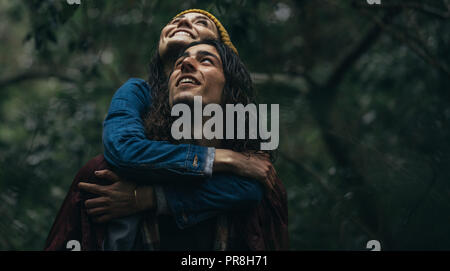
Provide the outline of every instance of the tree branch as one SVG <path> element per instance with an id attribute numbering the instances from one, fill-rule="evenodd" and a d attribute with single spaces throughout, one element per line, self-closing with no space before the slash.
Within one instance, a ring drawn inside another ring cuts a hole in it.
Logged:
<path id="1" fill-rule="evenodd" d="M 262 84 L 270 82 L 280 83 L 290 85 L 298 89 L 302 92 L 308 92 L 311 87 L 314 87 L 318 84 L 311 79 L 307 74 L 293 73 L 292 72 L 285 74 L 277 74 L 255 73 L 251 73 L 251 77 L 254 84 Z"/>
<path id="2" fill-rule="evenodd" d="M 450 71 L 447 66 L 439 61 L 429 53 L 425 45 L 416 38 L 411 37 L 407 34 L 403 33 L 388 25 L 384 22 L 375 16 L 364 10 L 360 10 L 365 14 L 371 17 L 372 20 L 380 27 L 394 38 L 405 44 L 409 48 L 414 52 L 421 58 L 435 68 L 442 72 L 446 74 L 450 77 Z"/>
<path id="3" fill-rule="evenodd" d="M 328 79 L 325 84 L 325 91 L 333 89 L 335 92 L 338 89 L 335 86 L 339 84 L 345 74 L 353 65 L 376 41 L 379 37 L 381 33 L 381 28 L 375 23 L 371 28 L 365 35 L 357 44 L 339 63 L 335 68 L 334 71 Z M 394 12 L 385 14 L 382 20 L 386 22 L 392 20 L 398 13 L 398 11 Z"/>
<path id="4" fill-rule="evenodd" d="M 308 94 L 308 96 L 314 116 L 320 127 L 323 140 L 334 159 L 339 166 L 343 168 L 352 168 L 350 158 L 348 154 L 347 146 L 336 137 L 327 131 L 333 130 L 329 115 L 336 96 L 339 90 L 339 86 L 345 75 L 359 59 L 371 46 L 375 44 L 376 40 L 380 37 L 381 29 L 375 22 L 370 29 L 361 39 L 342 59 L 336 66 L 334 70 L 325 82 L 323 87 L 316 88 Z M 383 20 L 388 21 L 398 14 L 397 13 L 389 12 L 383 18 Z M 358 183 L 362 182 L 362 177 L 356 174 L 354 180 Z"/>
<path id="5" fill-rule="evenodd" d="M 12 76 L 8 78 L 0 79 L 0 89 L 7 87 L 11 85 L 19 83 L 24 81 L 31 80 L 42 79 L 55 78 L 61 81 L 71 83 L 75 83 L 76 81 L 74 79 L 62 74 L 54 72 L 42 71 L 26 71 L 13 76 Z"/>
<path id="6" fill-rule="evenodd" d="M 374 22 L 371 27 L 354 46 L 338 63 L 323 85 L 317 87 L 307 94 L 315 118 L 320 128 L 323 140 L 330 154 L 336 162 L 337 166 L 347 172 L 345 177 L 346 181 L 345 185 L 349 191 L 355 191 L 366 208 L 365 213 L 360 212 L 358 217 L 351 217 L 352 221 L 361 227 L 371 236 L 375 236 L 378 226 L 376 207 L 375 203 L 371 202 L 369 198 L 365 196 L 366 192 L 360 189 L 364 182 L 364 178 L 357 166 L 355 166 L 349 152 L 348 145 L 339 138 L 329 131 L 334 131 L 330 113 L 339 90 L 339 86 L 346 74 L 362 56 L 366 52 L 374 45 L 381 35 L 382 31 L 381 27 Z M 399 14 L 400 10 L 391 10 L 385 13 L 382 20 L 386 22 L 390 21 Z"/>

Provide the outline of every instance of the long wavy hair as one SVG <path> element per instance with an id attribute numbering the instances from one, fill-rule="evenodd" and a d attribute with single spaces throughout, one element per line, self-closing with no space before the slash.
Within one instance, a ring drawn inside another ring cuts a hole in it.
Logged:
<path id="1" fill-rule="evenodd" d="M 163 64 L 157 50 L 150 64 L 148 82 L 150 86 L 150 92 L 152 99 L 152 105 L 145 119 L 145 125 L 147 136 L 154 140 L 168 141 L 172 143 L 178 142 L 171 137 L 171 126 L 174 119 L 171 115 L 171 109 L 169 103 L 168 79 L 164 71 Z M 220 41 L 216 40 L 205 40 L 192 43 L 186 46 L 182 52 L 191 47 L 200 44 L 207 44 L 215 47 L 222 61 L 225 80 L 225 84 L 222 95 L 222 109 L 225 104 L 237 104 L 241 103 L 245 106 L 250 103 L 256 104 L 256 97 L 251 78 L 247 69 L 238 56 L 227 46 Z M 260 151 L 260 143 L 263 141 L 259 139 L 248 139 L 248 116 L 246 116 L 246 139 L 236 139 L 231 140 L 223 139 L 221 147 L 240 152 L 245 152 Z M 263 152 L 269 154 L 272 158 L 272 152 L 268 151 Z M 235 121 L 235 138 L 237 130 Z"/>

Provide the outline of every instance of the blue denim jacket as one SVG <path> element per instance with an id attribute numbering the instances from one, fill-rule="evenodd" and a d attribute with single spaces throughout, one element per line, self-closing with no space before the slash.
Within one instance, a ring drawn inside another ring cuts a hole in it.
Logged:
<path id="1" fill-rule="evenodd" d="M 175 178 L 183 180 L 183 176 L 193 176 L 204 177 L 205 180 L 194 186 L 189 184 L 183 185 L 164 184 L 156 189 L 158 209 L 168 208 L 174 217 L 178 227 L 185 228 L 224 212 L 255 206 L 263 198 L 263 186 L 256 181 L 231 174 L 212 174 L 215 149 L 201 146 L 186 144 L 175 145 L 165 141 L 155 141 L 147 139 L 142 118 L 151 106 L 151 99 L 149 85 L 142 79 L 132 78 L 119 88 L 113 97 L 108 113 L 104 122 L 103 139 L 105 159 L 113 166 L 122 171 L 143 176 L 149 180 L 159 178 L 157 172 L 163 171 Z M 192 178 L 185 180 L 192 183 Z"/>

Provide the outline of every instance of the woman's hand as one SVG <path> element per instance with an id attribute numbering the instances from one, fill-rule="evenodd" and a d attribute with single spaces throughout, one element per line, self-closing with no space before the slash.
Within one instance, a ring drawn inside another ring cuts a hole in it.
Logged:
<path id="1" fill-rule="evenodd" d="M 267 154 L 260 153 L 240 153 L 225 149 L 216 149 L 215 159 L 213 166 L 213 171 L 224 172 L 231 172 L 241 176 L 251 178 L 260 181 L 268 190 L 273 190 L 275 184 L 274 181 L 275 170 Z"/>
<path id="2" fill-rule="evenodd" d="M 148 195 L 153 196 L 153 189 L 151 186 L 139 187 L 137 188 L 135 183 L 128 181 L 122 179 L 113 172 L 109 170 L 101 170 L 95 172 L 96 176 L 100 178 L 104 178 L 111 181 L 112 185 L 99 185 L 83 182 L 78 183 L 78 187 L 83 190 L 100 196 L 85 201 L 85 205 L 87 209 L 87 213 L 92 216 L 95 222 L 104 223 L 114 218 L 123 217 L 154 207 L 154 199 L 148 197 Z M 144 188 L 147 196 L 147 197 L 144 199 L 139 198 L 139 194 L 142 194 Z M 147 193 L 150 188 L 152 193 Z"/>

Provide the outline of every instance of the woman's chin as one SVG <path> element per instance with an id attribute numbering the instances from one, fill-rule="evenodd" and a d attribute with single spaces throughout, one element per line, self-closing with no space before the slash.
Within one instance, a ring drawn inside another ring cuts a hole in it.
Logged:
<path id="1" fill-rule="evenodd" d="M 175 36 L 177 37 L 173 37 L 167 40 L 167 49 L 169 50 L 173 48 L 178 48 L 183 47 L 183 48 L 189 44 L 195 41 L 195 40 L 189 37 L 181 36 Z"/>
<path id="2" fill-rule="evenodd" d="M 186 46 L 195 41 L 191 38 L 187 37 L 173 37 L 165 40 L 159 44 L 159 52 L 160 56 L 164 59 L 165 58 L 177 57 L 181 50 L 183 50 Z"/>

